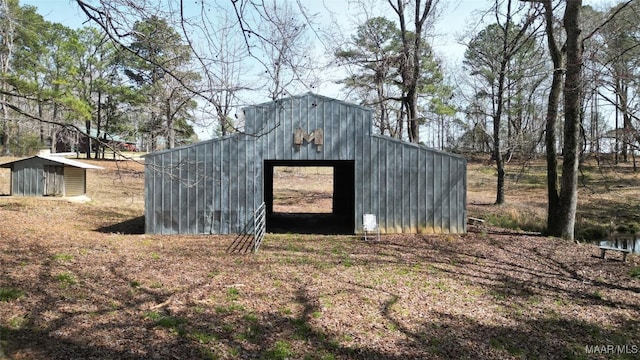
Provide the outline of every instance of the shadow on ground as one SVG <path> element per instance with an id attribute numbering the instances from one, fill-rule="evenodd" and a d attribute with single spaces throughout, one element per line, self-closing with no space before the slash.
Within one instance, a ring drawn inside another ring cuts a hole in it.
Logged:
<path id="1" fill-rule="evenodd" d="M 122 222 L 98 228 L 96 231 L 103 233 L 117 233 L 131 235 L 139 235 L 145 233 L 145 216 L 139 216 Z"/>

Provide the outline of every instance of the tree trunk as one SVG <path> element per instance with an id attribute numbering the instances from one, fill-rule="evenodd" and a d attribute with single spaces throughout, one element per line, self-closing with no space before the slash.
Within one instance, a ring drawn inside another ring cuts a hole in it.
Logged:
<path id="1" fill-rule="evenodd" d="M 58 126 L 53 126 L 51 131 L 52 133 L 52 140 L 50 148 L 50 152 L 52 153 L 56 153 L 57 151 L 58 132 L 59 132 Z M 58 104 L 54 102 L 53 107 L 52 116 L 51 118 L 54 123 L 58 121 L 59 108 Z M 56 94 L 57 93 L 57 89 L 55 89 Z"/>
<path id="2" fill-rule="evenodd" d="M 166 107 L 165 112 L 167 128 L 167 145 L 169 149 L 171 149 L 175 147 L 175 133 L 173 121 L 173 117 L 171 113 L 171 103 L 170 99 L 166 99 Z"/>
<path id="3" fill-rule="evenodd" d="M 619 103 L 619 107 L 623 122 L 622 149 L 622 155 L 624 163 L 628 162 L 628 155 L 629 151 L 633 151 L 631 145 L 630 147 L 632 135 L 630 134 L 633 132 L 628 107 L 628 85 L 622 80 L 618 80 L 620 81 L 620 85 L 616 91 L 618 93 Z"/>
<path id="4" fill-rule="evenodd" d="M 96 138 L 98 137 L 102 120 L 102 92 L 100 89 L 97 94 L 97 98 L 96 121 L 97 125 Z M 91 121 L 90 119 L 86 121 L 87 126 L 86 127 L 86 137 L 87 141 L 85 150 L 87 159 L 91 158 L 92 147 L 92 143 L 93 143 L 90 131 L 91 129 Z M 97 147 L 96 149 L 95 158 L 98 159 L 99 157 L 99 151 Z M 96 147 L 100 146 L 99 142 L 96 142 Z"/>
<path id="5" fill-rule="evenodd" d="M 6 108 L 5 104 L 4 104 L 6 96 L 3 94 L 2 104 L 0 105 L 2 117 L 2 129 L 0 132 L 0 144 L 3 148 L 2 153 L 4 157 L 10 155 L 9 134 L 9 128 L 8 123 L 9 123 L 7 106 Z"/>
<path id="6" fill-rule="evenodd" d="M 582 73 L 582 52 L 580 21 L 581 0 L 567 1 L 564 17 L 564 25 L 567 37 L 566 44 L 566 63 L 567 67 L 564 88 L 564 107 L 565 113 L 563 162 L 560 198 L 562 210 L 560 214 L 560 221 L 561 237 L 572 240 L 574 236 L 577 201 L 578 168 L 580 153 L 581 105 Z"/>
<path id="7" fill-rule="evenodd" d="M 552 90 L 550 94 L 547 115 L 547 136 L 546 134 L 549 203 L 548 226 L 547 230 L 550 235 L 557 236 L 572 240 L 574 239 L 575 223 L 577 204 L 578 169 L 580 153 L 579 142 L 581 123 L 581 95 L 582 47 L 580 39 L 581 32 L 579 25 L 582 0 L 567 1 L 563 20 L 566 33 L 566 71 L 563 92 L 565 117 L 564 122 L 563 161 L 560 193 L 557 192 L 557 169 L 554 134 L 558 102 L 554 100 L 559 96 L 559 80 L 562 69 L 562 55 L 557 45 L 553 31 L 553 20 L 551 0 L 544 1 L 548 42 L 555 69 L 554 73 Z"/>
<path id="8" fill-rule="evenodd" d="M 547 233 L 551 235 L 556 235 L 561 233 L 559 211 L 561 210 L 559 192 L 558 175 L 557 130 L 558 109 L 562 90 L 563 70 L 563 55 L 557 43 L 554 31 L 554 21 L 552 0 L 546 0 L 543 2 L 545 9 L 545 22 L 548 46 L 554 69 L 552 77 L 552 84 L 549 92 L 546 117 L 545 134 L 546 157 L 547 167 L 547 184 L 548 204 Z"/>
<path id="9" fill-rule="evenodd" d="M 618 98 L 616 95 L 615 112 L 615 137 L 614 158 L 616 166 L 619 162 L 620 137 L 619 130 L 619 111 L 618 102 Z"/>
<path id="10" fill-rule="evenodd" d="M 546 156 L 547 167 L 548 207 L 547 230 L 548 234 L 560 234 L 559 217 L 558 211 L 560 210 L 560 200 L 558 190 L 558 163 L 557 158 L 558 156 L 556 148 L 557 144 L 557 133 L 556 135 L 558 108 L 560 100 L 563 72 L 560 68 L 561 62 L 555 68 L 552 79 L 552 85 L 549 93 L 546 120 L 545 134 Z"/>
<path id="11" fill-rule="evenodd" d="M 96 139 L 99 141 L 96 141 L 95 155 L 95 159 L 99 159 L 101 151 L 103 144 L 99 140 L 100 132 L 102 128 L 102 93 L 100 90 L 98 93 L 97 109 L 96 126 Z M 92 149 L 89 142 L 87 151 L 91 153 Z"/>
<path id="12" fill-rule="evenodd" d="M 0 44 L 2 48 L 0 51 L 0 63 L 2 74 L 9 74 L 11 71 L 14 46 L 15 28 L 15 6 L 17 2 L 13 5 L 7 1 L 0 1 L 0 14 L 3 18 L 2 29 L 0 32 Z M 1 153 L 5 156 L 10 155 L 10 146 L 9 135 L 10 130 L 9 121 L 10 123 L 8 107 L 6 106 L 7 100 L 8 86 L 6 81 L 2 81 L 1 87 L 3 93 L 1 98 L 0 113 L 2 124 L 2 128 L 0 132 L 0 144 L 3 148 Z"/>
<path id="13" fill-rule="evenodd" d="M 39 125 L 40 137 L 40 142 L 42 147 L 45 143 L 46 138 L 45 131 L 45 124 L 41 121 Z M 43 104 L 44 102 L 39 99 L 38 100 L 37 104 L 38 110 L 38 116 L 40 119 L 44 119 L 44 113 Z"/>
<path id="14" fill-rule="evenodd" d="M 500 71 L 498 79 L 496 98 L 496 107 L 493 118 L 494 157 L 496 162 L 497 174 L 496 205 L 504 204 L 506 200 L 505 197 L 505 188 L 504 190 L 505 181 L 504 158 L 502 152 L 502 147 L 500 133 L 502 121 L 502 115 L 504 107 L 504 88 L 505 76 L 507 65 L 506 56 L 501 63 Z M 505 33 L 505 42 L 507 41 Z"/>
<path id="15" fill-rule="evenodd" d="M 91 120 L 89 120 L 91 119 L 85 120 L 85 128 L 86 136 L 83 137 L 86 139 L 85 147 L 86 146 L 85 152 L 86 156 L 87 159 L 91 159 L 91 144 L 92 142 L 90 134 L 91 130 Z M 80 151 L 79 147 L 80 145 L 78 141 L 76 144 L 76 151 L 79 156 Z"/>
<path id="16" fill-rule="evenodd" d="M 407 127 L 409 141 L 413 143 L 419 143 L 420 140 L 419 135 L 418 106 L 417 108 L 417 94 L 415 88 L 411 88 L 407 93 L 405 98 L 407 106 L 408 128 Z"/>

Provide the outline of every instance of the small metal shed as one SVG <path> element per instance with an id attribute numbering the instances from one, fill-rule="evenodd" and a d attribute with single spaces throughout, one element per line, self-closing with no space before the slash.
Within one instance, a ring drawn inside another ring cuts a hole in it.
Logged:
<path id="1" fill-rule="evenodd" d="M 343 226 L 349 234 L 362 232 L 363 213 L 376 215 L 381 233 L 466 233 L 466 161 L 464 157 L 397 140 L 392 138 L 372 134 L 372 109 L 311 93 L 301 95 L 244 108 L 245 132 L 186 146 L 149 154 L 145 158 L 145 228 L 147 233 L 166 234 L 242 234 L 252 227 L 255 210 L 265 202 L 268 216 L 273 209 L 273 172 L 275 166 L 333 166 L 334 181 L 333 208 L 334 224 Z"/>
<path id="2" fill-rule="evenodd" d="M 10 193 L 13 196 L 53 196 L 68 197 L 86 195 L 86 169 L 103 169 L 100 167 L 88 164 L 78 161 L 57 156 L 45 155 L 38 155 L 31 157 L 25 158 L 1 164 L 0 167 L 11 169 Z"/>

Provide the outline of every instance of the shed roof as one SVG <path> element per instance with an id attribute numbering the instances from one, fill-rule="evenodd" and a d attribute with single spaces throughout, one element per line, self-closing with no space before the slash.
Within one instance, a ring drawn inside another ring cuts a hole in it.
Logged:
<path id="1" fill-rule="evenodd" d="M 79 161 L 62 157 L 46 155 L 37 155 L 35 156 L 29 157 L 8 162 L 1 164 L 0 165 L 1 168 L 11 168 L 11 165 L 15 163 L 35 158 L 40 158 L 46 160 L 64 165 L 78 168 L 89 169 L 104 169 L 101 167 L 89 164 Z"/>

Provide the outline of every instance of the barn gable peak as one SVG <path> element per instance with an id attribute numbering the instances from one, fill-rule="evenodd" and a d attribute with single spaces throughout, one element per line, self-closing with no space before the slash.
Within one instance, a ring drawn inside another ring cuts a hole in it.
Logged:
<path id="1" fill-rule="evenodd" d="M 242 108 L 243 113 L 245 133 L 251 136 L 261 136 L 269 133 L 286 131 L 291 132 L 290 128 L 303 130 L 307 134 L 319 130 L 325 134 L 332 129 L 334 134 L 337 130 L 342 133 L 357 132 L 362 135 L 367 136 L 371 135 L 372 127 L 372 110 L 362 106 L 309 92 L 303 94 L 275 100 Z"/>

